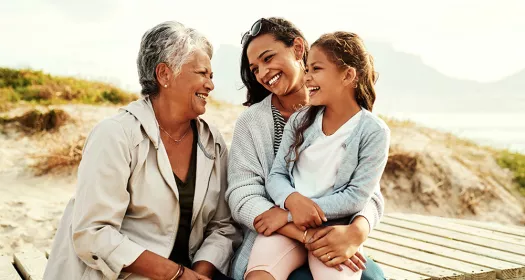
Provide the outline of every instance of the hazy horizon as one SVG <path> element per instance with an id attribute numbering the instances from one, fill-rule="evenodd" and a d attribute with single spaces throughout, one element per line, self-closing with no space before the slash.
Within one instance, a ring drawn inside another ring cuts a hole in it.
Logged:
<path id="1" fill-rule="evenodd" d="M 14 2 L 10 0 L 0 4 L 0 24 L 3 35 L 0 39 L 0 66 L 43 70 L 52 74 L 73 76 L 109 82 L 126 89 L 137 91 L 138 85 L 135 62 L 141 36 L 148 29 L 165 20 L 177 20 L 204 33 L 211 41 L 216 49 L 225 44 L 239 46 L 241 35 L 260 17 L 279 16 L 289 19 L 299 27 L 311 43 L 321 34 L 336 30 L 346 30 L 356 32 L 368 42 L 382 42 L 390 45 L 397 51 L 420 56 L 423 63 L 452 78 L 485 82 L 497 81 L 525 69 L 525 57 L 521 54 L 525 46 L 525 20 L 519 12 L 525 10 L 525 2 L 517 0 L 496 3 L 492 1 L 429 1 L 405 0 L 394 3 L 387 1 L 324 1 L 322 5 L 301 1 L 265 1 L 264 5 L 250 6 L 241 0 L 218 1 L 180 2 L 161 0 L 144 2 L 120 0 L 109 1 L 97 0 L 81 3 L 62 0 L 22 0 Z M 237 12 L 225 7 L 236 7 Z"/>

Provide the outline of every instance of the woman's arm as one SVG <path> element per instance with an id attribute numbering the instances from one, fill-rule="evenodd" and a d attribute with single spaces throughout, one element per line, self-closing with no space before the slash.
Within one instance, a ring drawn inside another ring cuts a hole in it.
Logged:
<path id="1" fill-rule="evenodd" d="M 261 161 L 258 157 L 253 137 L 250 130 L 251 120 L 248 115 L 241 115 L 238 120 L 235 128 L 232 141 L 228 171 L 228 188 L 226 192 L 226 199 L 230 207 L 233 219 L 255 232 L 254 219 L 274 206 L 274 202 L 270 201 L 266 192 L 263 168 Z"/>
<path id="2" fill-rule="evenodd" d="M 78 181 L 72 218 L 72 235 L 75 252 L 82 261 L 94 269 L 99 270 L 109 279 L 116 279 L 122 270 L 128 267 L 138 274 L 155 279 L 163 279 L 162 277 L 169 276 L 177 265 L 162 257 L 147 251 L 141 246 L 119 232 L 121 224 L 127 210 L 130 199 L 130 195 L 127 190 L 128 179 L 131 173 L 130 166 L 131 158 L 128 139 L 121 124 L 114 120 L 108 119 L 97 125 L 90 134 L 86 141 L 78 171 Z"/>
<path id="3" fill-rule="evenodd" d="M 221 171 L 221 189 L 219 197 L 217 209 L 213 217 L 206 227 L 204 242 L 196 253 L 193 260 L 194 265 L 197 272 L 208 273 L 211 267 L 206 262 L 213 265 L 216 269 L 220 270 L 223 274 L 227 275 L 228 271 L 228 267 L 230 260 L 233 256 L 234 250 L 242 243 L 242 234 L 240 228 L 238 228 L 233 220 L 225 198 L 225 194 L 227 186 L 227 175 L 228 153 L 225 142 L 221 140 L 223 149 L 220 158 L 220 167 L 216 168 Z"/>
<path id="4" fill-rule="evenodd" d="M 359 147 L 359 155 L 357 167 L 353 173 L 351 179 L 341 191 L 319 198 L 313 199 L 314 202 L 318 204 L 329 220 L 347 217 L 363 210 L 372 197 L 379 183 L 388 159 L 388 155 L 390 139 L 390 130 L 387 128 L 383 128 L 369 135 L 363 142 L 362 146 Z"/>
<path id="5" fill-rule="evenodd" d="M 152 252 L 148 251 L 144 251 L 132 264 L 127 267 L 123 269 L 123 271 L 137 274 L 145 276 L 151 279 L 159 279 L 157 280 L 171 279 L 177 272 L 179 268 L 179 265 L 167 259 Z"/>

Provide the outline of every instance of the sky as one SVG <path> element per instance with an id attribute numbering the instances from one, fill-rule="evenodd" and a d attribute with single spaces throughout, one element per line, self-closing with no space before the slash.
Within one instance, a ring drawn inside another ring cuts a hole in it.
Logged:
<path id="1" fill-rule="evenodd" d="M 108 0 L 75 1 L 67 0 L 0 0 L 0 67 L 28 67 L 60 75 L 68 75 L 109 82 L 126 89 L 139 91 L 135 62 L 141 37 L 146 30 L 163 21 L 174 20 L 199 30 L 206 35 L 217 49 L 222 44 L 239 45 L 241 35 L 260 17 L 278 16 L 286 18 L 295 23 L 304 33 L 309 41 L 313 42 L 321 34 L 337 30 L 345 30 L 357 33 L 367 40 L 372 40 L 390 43 L 396 50 L 419 55 L 426 64 L 451 77 L 487 82 L 501 79 L 525 68 L 525 16 L 525 0 L 461 0 L 422 1 L 418 0 L 376 1 L 292 1 L 274 0 L 260 1 L 232 0 L 228 1 Z"/>

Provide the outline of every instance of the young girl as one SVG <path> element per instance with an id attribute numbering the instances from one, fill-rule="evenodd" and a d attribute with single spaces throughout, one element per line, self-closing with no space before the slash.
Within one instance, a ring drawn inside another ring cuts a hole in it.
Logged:
<path id="1" fill-rule="evenodd" d="M 374 71 L 372 57 L 367 53 L 362 41 L 356 34 L 345 32 L 337 32 L 324 35 L 313 43 L 308 57 L 305 81 L 310 97 L 310 106 L 291 116 L 284 129 L 282 141 L 266 185 L 267 191 L 277 206 L 289 211 L 289 220 L 303 230 L 302 243 L 308 243 L 328 233 L 330 228 L 319 227 L 325 222 L 339 224 L 341 218 L 352 216 L 363 209 L 375 192 L 380 192 L 379 182 L 387 162 L 390 134 L 389 128 L 383 121 L 371 113 L 375 97 L 374 85 L 376 76 Z M 267 236 L 259 235 L 254 243 L 245 279 L 286 279 L 291 272 L 308 260 L 314 279 L 360 279 L 362 273 L 339 265 L 348 261 L 348 256 L 337 251 L 329 251 L 326 246 L 308 252 L 300 242 L 279 234 Z M 257 227 L 271 226 L 270 220 L 258 222 Z"/>

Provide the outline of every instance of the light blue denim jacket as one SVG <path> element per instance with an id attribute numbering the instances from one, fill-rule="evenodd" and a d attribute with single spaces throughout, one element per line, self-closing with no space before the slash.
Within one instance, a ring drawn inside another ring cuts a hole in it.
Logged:
<path id="1" fill-rule="evenodd" d="M 382 197 L 380 190 L 380 180 L 387 162 L 389 149 L 390 135 L 390 129 L 380 118 L 363 108 L 358 124 L 346 141 L 342 144 L 345 151 L 344 157 L 336 176 L 335 184 L 331 193 L 322 197 L 311 199 L 318 204 L 328 220 L 332 220 L 354 215 L 363 209 L 374 193 L 378 196 Z M 275 203 L 284 209 L 284 203 L 288 196 L 295 192 L 293 175 L 294 161 L 287 163 L 287 156 L 289 149 L 295 138 L 295 129 L 301 122 L 307 110 L 301 110 L 290 117 L 285 127 L 281 144 L 272 167 L 266 187 L 268 192 Z M 304 131 L 304 142 L 298 149 L 299 154 L 312 144 L 322 133 L 321 126 L 317 122 L 322 121 L 322 118 L 316 118 L 315 123 Z M 291 151 L 289 158 L 295 158 L 295 152 Z M 323 113 L 324 107 L 319 113 Z M 288 218 L 291 222 L 291 214 Z"/>

